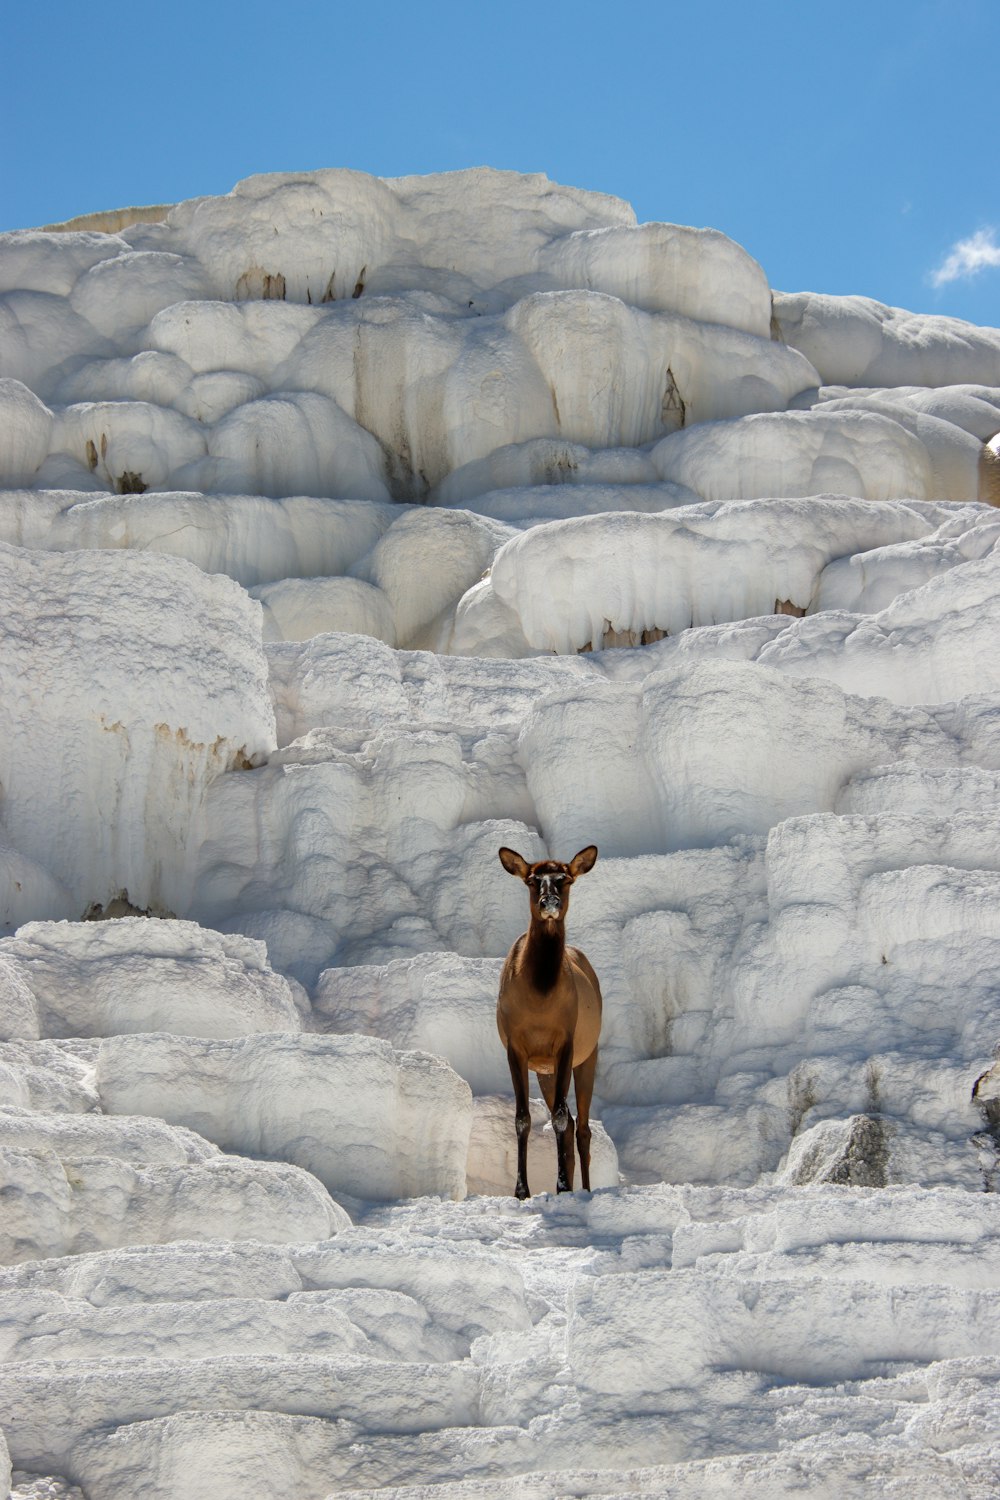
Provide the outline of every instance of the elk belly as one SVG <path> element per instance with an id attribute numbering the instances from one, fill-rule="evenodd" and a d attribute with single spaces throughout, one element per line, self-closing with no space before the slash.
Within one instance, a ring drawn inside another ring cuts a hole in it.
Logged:
<path id="1" fill-rule="evenodd" d="M 549 1028 L 523 1028 L 520 1035 L 521 1044 L 529 1069 L 538 1074 L 553 1074 L 556 1070 L 559 1053 L 567 1039 L 567 1034 L 562 1031 L 555 1033 Z"/>

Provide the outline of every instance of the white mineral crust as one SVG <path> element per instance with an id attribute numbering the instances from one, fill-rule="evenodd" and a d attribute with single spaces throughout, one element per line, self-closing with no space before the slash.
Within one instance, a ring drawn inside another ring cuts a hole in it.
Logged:
<path id="1" fill-rule="evenodd" d="M 230 1151 L 292 1161 L 314 1173 L 331 1192 L 388 1199 L 433 1193 L 463 1197 L 472 1101 L 467 1086 L 443 1061 L 420 1052 L 395 1052 L 387 1043 L 358 1035 L 342 1037 L 256 1036 L 233 1042 L 162 1036 L 108 1038 L 97 1061 L 97 1086 L 104 1109 L 114 1113 L 146 1113 L 192 1129 Z"/>
<path id="2" fill-rule="evenodd" d="M 231 193 L 0 235 L 0 922 L 0 1492 L 21 1500 L 386 1500 L 605 1500 L 608 1496 L 992 1500 L 1000 1488 L 1000 750 L 999 746 L 1000 332 L 850 297 L 771 291 L 764 268 L 719 231 L 645 223 L 620 199 L 489 168 L 393 180 L 336 169 L 246 178 Z M 592 1114 L 592 1191 L 555 1195 L 555 1136 L 538 1093 L 530 1100 L 529 1201 L 517 1202 L 513 1087 L 494 1019 L 500 967 L 528 920 L 528 893 L 499 866 L 498 847 L 565 860 L 591 842 L 600 858 L 572 890 L 566 932 L 596 966 L 605 1005 Z"/>
<path id="3" fill-rule="evenodd" d="M 234 1036 L 248 1033 L 301 1030 L 300 1004 L 309 1005 L 296 985 L 271 968 L 264 945 L 247 938 L 200 929 L 194 923 L 121 918 L 102 922 L 28 923 L 12 938 L 0 939 L 0 955 L 16 985 L 12 1019 L 5 1023 L 9 1036 L 30 1036 L 33 1032 L 15 1030 L 21 989 L 27 989 L 37 1018 L 35 1034 L 51 1037 L 109 1036 L 124 1032 L 165 1030 L 196 1036 Z"/>

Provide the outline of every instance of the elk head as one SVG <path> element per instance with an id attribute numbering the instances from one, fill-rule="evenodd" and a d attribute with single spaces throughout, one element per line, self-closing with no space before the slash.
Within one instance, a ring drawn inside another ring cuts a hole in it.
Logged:
<path id="1" fill-rule="evenodd" d="M 598 855 L 598 847 L 591 845 L 578 852 L 569 863 L 549 859 L 530 863 L 514 850 L 502 846 L 499 851 L 500 861 L 508 872 L 522 879 L 528 888 L 532 919 L 552 922 L 564 920 L 569 904 L 569 890 L 576 878 L 592 869 Z"/>

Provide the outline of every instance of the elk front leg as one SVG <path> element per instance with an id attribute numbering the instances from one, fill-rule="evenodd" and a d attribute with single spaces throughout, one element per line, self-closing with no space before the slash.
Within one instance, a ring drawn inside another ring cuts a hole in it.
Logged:
<path id="1" fill-rule="evenodd" d="M 527 1148 L 531 1125 L 528 1097 L 528 1062 L 520 1056 L 512 1043 L 508 1043 L 507 1053 L 515 1097 L 515 1122 L 517 1137 L 518 1168 L 515 1195 L 520 1201 L 531 1196 L 527 1180 Z"/>
<path id="2" fill-rule="evenodd" d="M 573 1038 L 571 1036 L 560 1052 L 557 1063 L 555 1078 L 555 1108 L 552 1112 L 552 1120 L 557 1140 L 557 1192 L 572 1191 L 574 1172 L 573 1123 L 568 1106 L 568 1095 L 572 1073 Z"/>
<path id="3" fill-rule="evenodd" d="M 554 1119 L 556 1108 L 556 1074 L 538 1074 L 538 1081 L 550 1115 Z M 565 1174 L 569 1184 L 569 1188 L 572 1189 L 574 1176 L 573 1138 L 574 1121 L 567 1109 L 567 1126 L 565 1137 L 568 1148 L 568 1157 L 566 1163 Z M 557 1134 L 557 1152 L 559 1147 L 560 1138 Z"/>

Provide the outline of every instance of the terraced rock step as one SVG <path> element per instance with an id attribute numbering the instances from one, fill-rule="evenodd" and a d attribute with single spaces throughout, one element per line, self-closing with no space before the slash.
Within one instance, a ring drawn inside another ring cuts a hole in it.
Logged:
<path id="1" fill-rule="evenodd" d="M 879 1473 L 920 1479 L 916 1494 L 930 1496 L 931 1475 L 952 1474 L 959 1495 L 973 1497 L 990 1464 L 965 1413 L 978 1404 L 989 1422 L 997 1400 L 1000 1292 L 969 1289 L 971 1252 L 991 1266 L 1000 1245 L 1000 1212 L 995 1197 L 913 1190 L 649 1188 L 516 1202 L 476 1198 L 453 1204 L 428 1200 L 367 1210 L 368 1223 L 312 1245 L 231 1243 L 136 1247 L 16 1266 L 0 1272 L 1 1398 L 15 1467 L 63 1475 L 105 1500 L 144 1471 L 154 1500 L 169 1496 L 177 1474 L 197 1466 L 201 1493 L 234 1493 L 268 1475 L 269 1493 L 321 1497 L 361 1483 L 401 1486 L 413 1468 L 459 1497 L 525 1474 L 528 1487 L 553 1483 L 552 1467 L 566 1470 L 564 1494 L 630 1493 L 617 1470 L 636 1470 L 634 1493 L 651 1494 L 676 1473 L 683 1494 L 701 1472 L 732 1486 L 752 1473 L 790 1487 L 819 1430 L 832 1442 L 832 1471 L 860 1496 L 850 1446 L 878 1444 Z M 840 1278 L 816 1278 L 814 1265 L 842 1256 Z"/>
<path id="2" fill-rule="evenodd" d="M 522 1500 L 632 1495 L 993 1500 L 1000 1491 L 1000 1107 L 996 1095 L 1000 945 L 1000 517 L 1000 333 L 851 297 L 774 293 L 754 259 L 717 231 L 639 223 L 621 199 L 483 169 L 390 181 L 339 169 L 249 178 L 227 196 L 0 237 L 0 1426 L 0 1494 L 13 1459 L 16 1500 L 326 1500 L 333 1494 Z M 604 1006 L 594 1101 L 593 1192 L 553 1196 L 555 1147 L 542 1103 L 531 1103 L 531 1201 L 515 1202 L 510 1067 L 494 1021 L 500 967 L 526 922 L 524 892 L 501 871 L 498 847 L 561 860 L 594 843 L 600 858 L 573 896 L 568 933 L 600 975 Z"/>

